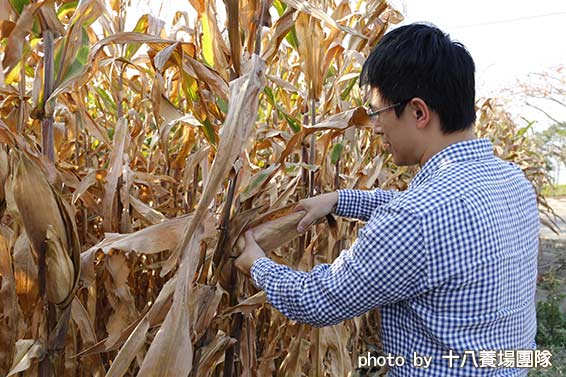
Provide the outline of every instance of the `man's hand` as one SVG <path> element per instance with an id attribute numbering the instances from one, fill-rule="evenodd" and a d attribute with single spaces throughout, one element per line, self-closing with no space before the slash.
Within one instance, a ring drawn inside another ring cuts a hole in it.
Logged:
<path id="1" fill-rule="evenodd" d="M 252 230 L 248 230 L 245 234 L 245 248 L 241 255 L 234 261 L 235 265 L 240 271 L 249 276 L 251 268 L 254 262 L 258 259 L 262 257 L 266 257 L 266 255 L 254 238 Z"/>
<path id="2" fill-rule="evenodd" d="M 298 232 L 302 233 L 317 220 L 333 212 L 338 202 L 338 192 L 332 192 L 305 199 L 300 200 L 298 205 L 294 208 L 294 212 L 301 210 L 307 211 L 307 213 L 299 223 L 297 227 Z"/>

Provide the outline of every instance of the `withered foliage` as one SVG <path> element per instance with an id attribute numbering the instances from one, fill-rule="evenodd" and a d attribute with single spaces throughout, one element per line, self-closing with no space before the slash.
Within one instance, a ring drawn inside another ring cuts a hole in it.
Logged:
<path id="1" fill-rule="evenodd" d="M 115 376 L 346 376 L 356 365 L 357 355 L 371 345 L 378 347 L 379 312 L 374 311 L 332 327 L 317 329 L 288 320 L 266 303 L 266 297 L 232 267 L 238 240 L 245 230 L 270 220 L 279 227 L 259 230 L 257 235 L 274 260 L 304 270 L 331 261 L 352 242 L 361 224 L 344 218 L 321 222 L 303 236 L 293 233 L 297 214 L 286 217 L 300 198 L 341 188 L 406 188 L 415 170 L 393 167 L 379 136 L 372 133 L 361 105 L 364 97 L 356 84 L 362 62 L 389 25 L 403 18 L 384 1 L 339 2 L 292 0 L 190 1 L 196 15 L 177 12 L 170 32 L 153 15 L 143 15 L 132 30 L 124 30 L 128 1 L 96 0 L 35 2 L 0 0 L 0 337 L 0 375 Z M 499 155 L 519 163 L 538 188 L 547 179 L 529 143 L 507 120 L 504 126 L 487 101 L 481 108 L 481 132 L 496 141 Z M 226 23 L 218 15 L 218 6 L 225 7 Z"/>

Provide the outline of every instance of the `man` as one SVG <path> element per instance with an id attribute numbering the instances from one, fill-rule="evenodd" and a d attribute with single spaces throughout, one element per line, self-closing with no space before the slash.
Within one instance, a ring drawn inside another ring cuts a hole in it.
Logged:
<path id="1" fill-rule="evenodd" d="M 354 243 L 331 264 L 316 265 L 310 272 L 300 272 L 274 262 L 265 256 L 250 232 L 246 233 L 246 251 L 235 261 L 238 268 L 251 274 L 254 284 L 265 291 L 270 304 L 291 319 L 317 326 L 329 326 L 381 307 L 384 354 L 404 357 L 405 365 L 390 368 L 388 376 L 527 376 L 528 369 L 520 369 L 514 350 L 533 350 L 536 331 L 535 301 L 539 223 L 535 191 L 519 168 L 494 156 L 492 144 L 486 139 L 476 139 L 473 130 L 475 119 L 474 63 L 466 49 L 435 27 L 415 23 L 387 33 L 364 63 L 360 83 L 370 88 L 370 116 L 397 166 L 420 164 L 421 169 L 404 192 L 377 189 L 372 191 L 340 190 L 300 201 L 297 208 L 308 211 L 297 227 L 303 231 L 318 218 L 330 213 L 367 221 Z M 413 366 L 414 353 L 432 358 L 427 369 Z"/>

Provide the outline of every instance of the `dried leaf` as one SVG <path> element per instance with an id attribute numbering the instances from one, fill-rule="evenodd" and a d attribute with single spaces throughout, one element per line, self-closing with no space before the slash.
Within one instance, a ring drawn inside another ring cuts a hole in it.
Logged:
<path id="1" fill-rule="evenodd" d="M 169 220 L 144 228 L 136 232 L 128 234 L 107 233 L 103 240 L 82 254 L 92 253 L 100 249 L 107 254 L 113 249 L 144 254 L 152 254 L 174 249 L 179 243 L 185 225 L 191 216 L 184 216 Z"/>
<path id="2" fill-rule="evenodd" d="M 31 339 L 21 339 L 16 342 L 16 354 L 11 368 L 7 376 L 8 377 L 24 371 L 30 368 L 34 364 L 38 362 L 44 356 L 46 352 L 45 348 L 39 341 Z"/>
<path id="3" fill-rule="evenodd" d="M 213 340 L 211 344 L 209 344 L 202 348 L 202 354 L 200 366 L 197 372 L 196 377 L 203 377 L 208 376 L 211 371 L 221 362 L 224 356 L 225 350 L 234 345 L 237 341 L 236 339 L 229 337 L 224 333 L 220 332 Z"/>
<path id="4" fill-rule="evenodd" d="M 0 225 L 0 375 L 5 375 L 9 371 L 15 351 L 15 345 L 17 337 L 18 307 L 14 274 L 11 261 L 9 243 L 10 232 L 4 226 Z"/>
<path id="5" fill-rule="evenodd" d="M 10 72 L 20 61 L 21 59 L 26 38 L 31 31 L 35 14 L 44 3 L 40 2 L 38 3 L 33 3 L 25 6 L 8 38 L 3 61 L 3 65 L 6 72 Z"/>
<path id="6" fill-rule="evenodd" d="M 112 151 L 109 164 L 110 168 L 106 178 L 106 183 L 104 187 L 105 193 L 103 201 L 103 228 L 108 231 L 117 230 L 118 226 L 118 217 L 116 211 L 116 196 L 118 185 L 118 180 L 122 173 L 123 160 L 129 143 L 128 124 L 126 118 L 121 118 L 116 125 L 116 130 L 113 143 Z"/>
<path id="7" fill-rule="evenodd" d="M 172 307 L 169 311 L 161 328 L 152 342 L 138 373 L 138 377 L 155 376 L 175 376 L 184 377 L 188 376 L 192 368 L 193 356 L 193 347 L 190 336 L 192 325 L 195 319 L 190 317 L 188 308 L 190 288 L 189 284 L 195 274 L 198 262 L 197 253 L 204 230 L 201 223 L 196 227 L 191 241 L 183 251 L 182 258 L 179 268 Z"/>

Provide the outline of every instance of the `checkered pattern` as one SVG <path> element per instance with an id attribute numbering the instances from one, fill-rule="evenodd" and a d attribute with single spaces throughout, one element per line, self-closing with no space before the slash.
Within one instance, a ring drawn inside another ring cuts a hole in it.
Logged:
<path id="1" fill-rule="evenodd" d="M 271 305 L 293 320 L 317 326 L 329 326 L 357 316 L 371 309 L 380 307 L 382 315 L 382 337 L 385 353 L 404 356 L 407 362 L 405 366 L 392 368 L 388 376 L 527 376 L 527 369 L 474 368 L 470 361 L 460 368 L 461 360 L 454 360 L 454 368 L 448 368 L 448 360 L 441 358 L 451 350 L 463 357 L 465 350 L 496 350 L 533 349 L 536 331 L 535 294 L 536 285 L 539 221 L 535 191 L 519 168 L 494 156 L 492 143 L 486 139 L 476 139 L 451 145 L 429 159 L 404 192 L 376 190 L 372 191 L 340 190 L 336 214 L 367 221 L 352 246 L 340 254 L 332 264 L 317 265 L 309 272 L 300 272 L 262 257 L 252 265 L 251 274 L 255 285 L 264 290 Z M 434 357 L 430 369 L 415 369 L 411 364 L 413 352 Z"/>

